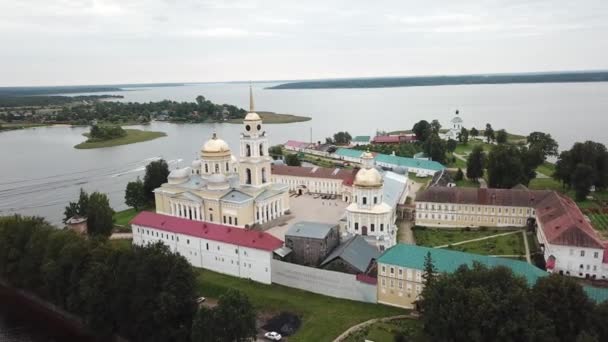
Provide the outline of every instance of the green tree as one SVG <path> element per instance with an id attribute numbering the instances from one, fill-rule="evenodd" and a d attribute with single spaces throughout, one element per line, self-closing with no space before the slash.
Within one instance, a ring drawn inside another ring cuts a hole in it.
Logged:
<path id="1" fill-rule="evenodd" d="M 479 135 L 479 131 L 474 127 L 472 127 L 470 131 L 470 135 L 475 138 L 476 137 Z"/>
<path id="2" fill-rule="evenodd" d="M 108 197 L 104 194 L 98 192 L 94 192 L 89 197 L 89 203 L 86 218 L 87 216 L 87 226 L 88 234 L 94 236 L 98 235 L 101 236 L 110 236 L 113 228 L 113 218 L 114 210 L 110 207 Z"/>
<path id="3" fill-rule="evenodd" d="M 431 158 L 431 159 L 440 163 L 445 163 L 446 152 L 447 150 L 446 146 L 446 142 L 440 138 L 437 134 L 433 134 L 424 142 L 423 147 L 425 154 Z"/>
<path id="4" fill-rule="evenodd" d="M 448 152 L 453 153 L 455 150 L 457 146 L 457 141 L 451 138 L 447 140 L 446 144 L 446 148 Z"/>
<path id="5" fill-rule="evenodd" d="M 431 253 L 430 254 L 430 250 L 425 257 L 424 264 L 424 272 L 422 276 L 425 282 L 424 281 L 425 286 L 434 286 L 438 272 L 436 267 L 433 261 Z"/>
<path id="6" fill-rule="evenodd" d="M 128 206 L 133 207 L 136 211 L 146 206 L 147 202 L 147 199 L 145 195 L 144 189 L 144 185 L 139 176 L 136 181 L 130 182 L 127 185 L 125 193 L 125 202 Z"/>
<path id="7" fill-rule="evenodd" d="M 270 154 L 274 157 L 283 155 L 283 150 L 281 145 L 274 145 L 276 146 L 271 146 L 269 149 L 269 154 Z"/>
<path id="8" fill-rule="evenodd" d="M 603 144 L 590 141 L 582 143 L 576 142 L 570 150 L 561 153 L 556 163 L 555 171 L 553 177 L 561 182 L 566 187 L 573 185 L 573 179 L 574 173 L 579 164 L 584 164 L 590 167 L 594 170 L 593 185 L 600 189 L 604 189 L 608 184 L 608 152 Z"/>
<path id="9" fill-rule="evenodd" d="M 220 330 L 221 322 L 218 326 L 218 322 L 215 316 L 215 310 L 207 308 L 203 306 L 199 308 L 193 321 L 191 332 L 191 342 L 221 342 L 220 334 Z"/>
<path id="10" fill-rule="evenodd" d="M 466 174 L 469 179 L 475 180 L 483 176 L 484 168 L 485 168 L 486 158 L 482 146 L 475 146 L 472 151 L 467 158 L 467 165 Z"/>
<path id="11" fill-rule="evenodd" d="M 487 161 L 488 182 L 490 187 L 495 188 L 510 188 L 520 183 L 526 185 L 530 182 L 524 164 L 521 151 L 516 146 L 503 144 L 493 147 L 488 156 Z"/>
<path id="12" fill-rule="evenodd" d="M 485 138 L 486 136 L 487 143 L 489 143 L 495 140 L 495 134 L 491 124 L 487 123 L 486 126 L 484 133 Z"/>
<path id="13" fill-rule="evenodd" d="M 352 139 L 351 135 L 347 132 L 339 132 L 333 135 L 333 142 L 338 145 L 349 145 Z"/>
<path id="14" fill-rule="evenodd" d="M 526 140 L 528 144 L 530 149 L 537 149 L 541 151 L 544 162 L 548 156 L 558 156 L 558 143 L 552 138 L 550 134 L 545 133 L 541 132 L 532 132 L 527 136 Z"/>
<path id="15" fill-rule="evenodd" d="M 441 126 L 440 122 L 436 119 L 434 119 L 430 124 L 431 129 L 434 134 L 439 134 L 440 132 Z"/>
<path id="16" fill-rule="evenodd" d="M 499 144 L 503 144 L 507 142 L 508 136 L 506 130 L 502 129 L 501 129 L 496 132 L 496 142 Z"/>
<path id="17" fill-rule="evenodd" d="M 79 198 L 77 202 L 69 202 L 68 206 L 65 207 L 64 214 L 63 223 L 67 222 L 71 217 L 76 216 L 85 217 L 87 216 L 88 208 L 89 197 L 88 193 L 81 188 L 79 194 Z"/>
<path id="18" fill-rule="evenodd" d="M 167 182 L 167 179 L 170 172 L 169 171 L 168 165 L 165 160 L 161 159 L 156 161 L 153 161 L 147 165 L 144 178 L 144 193 L 149 202 L 153 203 L 154 199 L 154 195 L 153 190 L 159 187 L 163 184 Z"/>
<path id="19" fill-rule="evenodd" d="M 432 128 L 430 124 L 425 120 L 421 120 L 414 125 L 412 130 L 415 135 L 416 135 L 416 139 L 421 142 L 426 142 L 426 141 L 432 134 Z"/>
<path id="20" fill-rule="evenodd" d="M 288 154 L 286 155 L 285 156 L 285 163 L 290 166 L 301 166 L 301 162 L 296 154 Z"/>
<path id="21" fill-rule="evenodd" d="M 553 323 L 556 334 L 561 341 L 575 341 L 577 337 L 583 331 L 589 327 L 594 307 L 593 303 L 589 300 L 581 285 L 571 278 L 554 274 L 549 276 L 538 279 L 532 290 L 531 298 L 536 311 Z"/>
<path id="22" fill-rule="evenodd" d="M 469 139 L 469 133 L 467 129 L 463 127 L 462 126 L 460 133 L 458 133 L 458 140 L 464 144 L 467 144 Z"/>
<path id="23" fill-rule="evenodd" d="M 608 325 L 605 323 L 608 322 L 608 300 L 596 305 L 591 320 L 592 330 L 596 333 L 599 341 L 608 341 Z"/>
<path id="24" fill-rule="evenodd" d="M 571 176 L 571 184 L 575 191 L 575 196 L 578 201 L 585 200 L 587 196 L 590 192 L 590 187 L 593 185 L 595 177 L 595 173 L 594 169 L 590 166 L 586 164 L 579 163 L 575 168 Z"/>
<path id="25" fill-rule="evenodd" d="M 222 341 L 244 341 L 250 338 L 255 338 L 256 334 L 256 313 L 247 296 L 240 292 L 231 289 L 219 298 L 218 305 L 214 310 L 214 315 L 215 324 L 219 326 L 218 334 Z"/>
<path id="26" fill-rule="evenodd" d="M 454 181 L 462 181 L 464 178 L 464 174 L 461 168 L 460 169 L 459 167 L 454 176 Z"/>

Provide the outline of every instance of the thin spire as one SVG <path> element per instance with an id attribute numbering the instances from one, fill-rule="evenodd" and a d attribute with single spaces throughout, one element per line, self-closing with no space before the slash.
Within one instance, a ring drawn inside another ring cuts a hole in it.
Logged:
<path id="1" fill-rule="evenodd" d="M 254 112 L 254 103 L 252 87 L 251 82 L 250 83 L 249 89 L 250 91 L 250 108 L 249 112 Z"/>

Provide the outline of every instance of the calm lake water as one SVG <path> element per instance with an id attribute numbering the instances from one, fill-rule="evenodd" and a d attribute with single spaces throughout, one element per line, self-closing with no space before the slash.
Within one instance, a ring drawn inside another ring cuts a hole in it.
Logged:
<path id="1" fill-rule="evenodd" d="M 377 129 L 388 130 L 409 129 L 420 119 L 438 119 L 446 127 L 455 110 L 459 109 L 467 127 L 483 128 L 488 121 L 495 129 L 504 128 L 510 132 L 526 134 L 534 130 L 549 132 L 558 140 L 561 148 L 568 148 L 575 142 L 589 139 L 608 144 L 608 83 L 483 85 L 362 89 L 266 90 L 272 83 L 259 83 L 254 85 L 256 109 L 309 116 L 314 119 L 308 122 L 266 126 L 272 144 L 284 143 L 288 139 L 309 140 L 312 132 L 312 140 L 321 140 L 339 130 L 347 130 L 353 135 L 373 135 Z M 77 150 L 72 147 L 85 139 L 81 135 L 89 128 L 47 127 L 0 133 L 0 216 L 16 213 L 44 216 L 53 223 L 60 224 L 65 205 L 78 197 L 79 188 L 107 193 L 115 210 L 124 209 L 124 191 L 126 183 L 142 176 L 145 165 L 155 158 L 161 157 L 169 161 L 172 167 L 189 165 L 203 144 L 215 131 L 236 150 L 241 125 L 231 124 L 186 124 L 152 123 L 139 129 L 165 131 L 169 136 L 147 142 L 101 149 Z M 246 108 L 248 104 L 248 83 L 218 83 L 132 90 L 116 93 L 125 96 L 124 101 L 146 102 L 167 99 L 192 102 L 197 95 L 202 95 L 214 102 L 234 104 Z M 7 320 L 7 313 L 0 308 L 0 340 L 28 341 L 37 339 L 26 325 Z"/>

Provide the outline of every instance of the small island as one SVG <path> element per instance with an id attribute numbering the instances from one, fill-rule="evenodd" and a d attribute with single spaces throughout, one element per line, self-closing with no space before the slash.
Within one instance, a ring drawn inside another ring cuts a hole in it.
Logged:
<path id="1" fill-rule="evenodd" d="M 124 129 L 117 125 L 107 126 L 102 126 L 94 125 L 89 133 L 84 133 L 83 135 L 89 138 L 84 142 L 74 146 L 77 149 L 89 149 L 110 147 L 147 141 L 166 136 L 167 133 L 155 131 L 145 131 L 137 129 Z"/>
<path id="2" fill-rule="evenodd" d="M 311 120 L 311 117 L 301 116 L 289 114 L 280 114 L 272 112 L 262 111 L 258 111 L 257 114 L 259 114 L 265 124 L 282 124 L 289 123 L 302 122 Z M 229 119 L 227 123 L 242 124 L 243 120 L 239 118 Z"/>

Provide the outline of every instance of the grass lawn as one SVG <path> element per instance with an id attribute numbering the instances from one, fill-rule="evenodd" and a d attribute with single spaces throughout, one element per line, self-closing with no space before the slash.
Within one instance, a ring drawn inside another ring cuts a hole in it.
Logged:
<path id="1" fill-rule="evenodd" d="M 456 157 L 453 158 L 456 160 L 452 161 L 452 159 L 453 155 L 449 154 L 448 153 L 448 158 L 449 162 L 446 166 L 449 168 L 459 168 L 463 169 L 463 172 L 466 172 L 466 161 L 460 159 Z"/>
<path id="2" fill-rule="evenodd" d="M 413 231 L 414 237 L 417 245 L 432 247 L 451 244 L 457 242 L 469 240 L 478 238 L 503 233 L 508 231 L 502 230 L 498 231 L 494 230 L 473 230 L 467 231 L 460 229 L 455 229 L 443 228 L 437 229 L 425 228 L 427 229 L 414 228 Z"/>
<path id="3" fill-rule="evenodd" d="M 279 114 L 272 112 L 263 112 L 258 111 L 257 113 L 259 114 L 265 124 L 278 124 L 298 122 L 308 121 L 312 119 L 310 117 L 301 116 L 289 114 Z M 227 122 L 230 123 L 235 123 L 242 124 L 244 119 L 232 119 Z"/>
<path id="4" fill-rule="evenodd" d="M 493 238 L 485 240 L 472 242 L 450 247 L 448 247 L 449 249 L 476 254 L 489 255 L 525 255 L 525 250 L 522 233 L 517 233 L 509 235 Z"/>
<path id="5" fill-rule="evenodd" d="M 431 180 L 433 178 L 431 177 L 417 177 L 415 173 L 411 172 L 409 173 L 408 174 L 408 178 L 413 181 L 418 183 L 425 184 Z"/>
<path id="6" fill-rule="evenodd" d="M 128 249 L 132 248 L 132 239 L 113 239 L 109 240 L 110 245 L 114 246 L 121 249 Z"/>
<path id="7" fill-rule="evenodd" d="M 551 176 L 555 170 L 555 164 L 549 162 L 545 162 L 539 166 L 536 170 L 536 171 L 545 175 L 549 177 L 551 177 Z"/>
<path id="8" fill-rule="evenodd" d="M 129 144 L 141 142 L 151 140 L 162 137 L 166 136 L 166 133 L 162 132 L 150 131 L 144 131 L 136 129 L 125 129 L 127 135 L 119 138 L 100 141 L 88 142 L 86 141 L 74 146 L 75 148 L 80 149 L 86 149 L 101 148 L 110 147 Z"/>
<path id="9" fill-rule="evenodd" d="M 483 150 L 486 151 L 490 151 L 491 149 L 494 145 L 478 140 L 469 140 L 468 144 L 458 143 L 456 148 L 454 152 L 460 155 L 466 156 L 467 155 L 472 151 L 475 146 L 482 146 Z"/>
<path id="10" fill-rule="evenodd" d="M 549 190 L 562 191 L 562 185 L 559 181 L 555 180 L 552 178 L 535 178 L 530 181 L 530 182 L 528 187 L 533 190 Z"/>
<path id="11" fill-rule="evenodd" d="M 364 340 L 368 340 L 376 342 L 391 342 L 395 341 L 395 337 L 400 333 L 406 337 L 406 341 L 428 341 L 429 339 L 423 335 L 422 324 L 419 320 L 411 319 L 403 319 L 403 320 L 384 322 L 378 322 L 371 325 L 348 336 L 345 340 L 347 342 L 359 342 Z"/>
<path id="12" fill-rule="evenodd" d="M 608 214 L 598 213 L 596 214 L 588 214 L 587 216 L 589 217 L 594 228 L 598 230 L 602 235 L 607 236 L 608 234 Z"/>
<path id="13" fill-rule="evenodd" d="M 237 289 L 247 295 L 258 311 L 273 312 L 289 311 L 301 316 L 302 324 L 297 333 L 289 338 L 290 341 L 331 341 L 350 327 L 367 320 L 374 318 L 406 314 L 407 310 L 376 304 L 365 303 L 328 297 L 300 290 L 277 285 L 266 285 L 248 280 L 220 274 L 206 270 L 197 269 L 198 292 L 203 296 L 214 298 L 218 297 L 230 289 Z"/>

